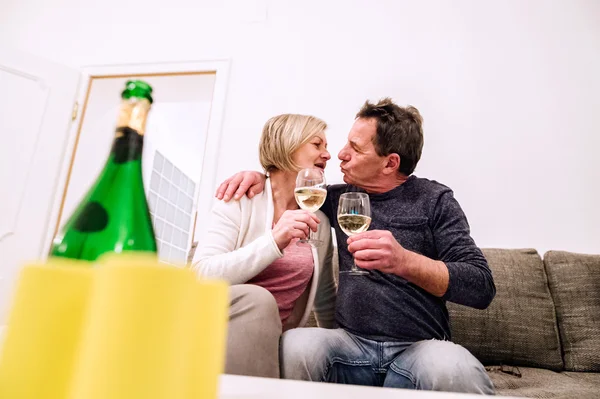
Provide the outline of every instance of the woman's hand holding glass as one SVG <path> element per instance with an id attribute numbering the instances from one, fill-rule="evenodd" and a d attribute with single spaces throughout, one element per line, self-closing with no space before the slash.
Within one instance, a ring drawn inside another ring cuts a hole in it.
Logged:
<path id="1" fill-rule="evenodd" d="M 312 231 L 317 231 L 319 220 L 315 214 L 305 210 L 286 210 L 275 225 L 272 231 L 273 237 L 279 249 L 282 250 L 287 247 L 292 239 L 297 238 L 302 240 L 307 238 Z"/>
<path id="2" fill-rule="evenodd" d="M 326 182 L 323 170 L 316 168 L 306 168 L 299 171 L 297 176 L 295 192 L 294 192 L 296 201 L 301 208 L 310 212 L 315 212 L 321 207 L 325 200 L 327 195 Z M 308 240 L 300 240 L 299 243 L 308 243 L 314 245 L 318 245 L 322 243 L 319 240 L 315 239 L 312 231 L 311 230 Z"/>

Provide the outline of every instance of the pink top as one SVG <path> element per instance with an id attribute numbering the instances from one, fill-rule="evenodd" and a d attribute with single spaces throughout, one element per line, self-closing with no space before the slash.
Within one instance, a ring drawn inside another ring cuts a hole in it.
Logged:
<path id="1" fill-rule="evenodd" d="M 306 289 L 312 276 L 314 268 L 314 262 L 310 245 L 300 246 L 296 245 L 297 239 L 293 239 L 287 247 L 283 249 L 284 256 L 276 260 L 264 269 L 263 271 L 246 283 L 251 284 L 255 284 L 264 288 L 271 292 L 275 298 L 278 306 L 281 320 L 283 324 L 291 313 L 296 301 L 303 293 Z"/>

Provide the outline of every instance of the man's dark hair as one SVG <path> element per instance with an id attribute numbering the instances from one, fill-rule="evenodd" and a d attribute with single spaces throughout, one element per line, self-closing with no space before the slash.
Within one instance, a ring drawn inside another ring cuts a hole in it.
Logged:
<path id="1" fill-rule="evenodd" d="M 423 142 L 422 118 L 418 110 L 414 106 L 401 107 L 395 104 L 391 98 L 384 98 L 375 104 L 371 103 L 367 100 L 355 117 L 364 119 L 373 118 L 377 120 L 377 131 L 373 141 L 374 146 L 379 156 L 386 156 L 390 154 L 395 153 L 400 156 L 400 165 L 398 171 L 407 176 L 412 174 L 422 154 Z"/>

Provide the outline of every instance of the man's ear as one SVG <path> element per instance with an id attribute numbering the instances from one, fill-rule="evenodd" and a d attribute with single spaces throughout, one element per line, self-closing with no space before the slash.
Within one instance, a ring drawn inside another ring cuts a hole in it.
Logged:
<path id="1" fill-rule="evenodd" d="M 393 154 L 389 154 L 386 158 L 387 158 L 386 163 L 384 167 L 384 174 L 392 174 L 397 172 L 400 166 L 400 160 L 401 162 L 400 156 L 396 153 L 391 153 Z"/>

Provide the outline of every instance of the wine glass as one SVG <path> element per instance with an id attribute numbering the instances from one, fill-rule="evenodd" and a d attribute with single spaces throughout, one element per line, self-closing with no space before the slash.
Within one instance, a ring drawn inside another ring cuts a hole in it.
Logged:
<path id="1" fill-rule="evenodd" d="M 321 207 L 325 200 L 327 194 L 325 177 L 323 171 L 317 168 L 306 168 L 299 171 L 296 180 L 296 187 L 294 192 L 296 201 L 301 208 L 314 213 Z M 315 239 L 313 231 L 309 229 L 309 235 L 308 239 L 299 240 L 298 244 L 306 244 L 317 245 L 321 244 L 320 240 Z"/>
<path id="2" fill-rule="evenodd" d="M 337 212 L 337 218 L 339 226 L 346 235 L 351 236 L 366 231 L 371 223 L 371 215 L 370 202 L 368 194 L 360 192 L 349 192 L 341 194 L 339 201 Z M 353 264 L 350 270 L 345 272 L 351 275 L 361 275 L 368 274 L 368 271 L 358 268 L 353 260 Z"/>

